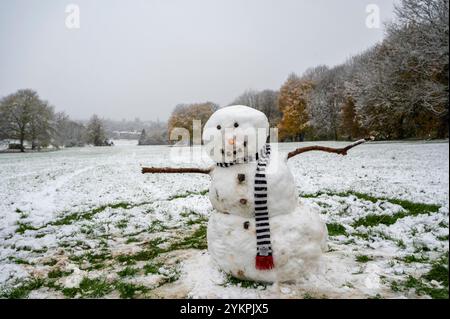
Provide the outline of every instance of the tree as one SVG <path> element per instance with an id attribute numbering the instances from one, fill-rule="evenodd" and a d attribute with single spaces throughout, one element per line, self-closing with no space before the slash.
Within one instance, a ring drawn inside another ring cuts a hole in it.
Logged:
<path id="1" fill-rule="evenodd" d="M 49 145 L 54 135 L 54 129 L 53 125 L 54 115 L 54 111 L 53 107 L 49 105 L 47 101 L 41 101 L 40 103 L 36 104 L 32 111 L 31 119 L 29 129 L 29 137 L 32 144 L 32 149 L 39 148 L 43 145 L 45 147 Z"/>
<path id="2" fill-rule="evenodd" d="M 395 7 L 396 20 L 388 26 L 386 44 L 393 48 L 396 57 L 402 57 L 395 60 L 396 75 L 407 87 L 405 91 L 405 99 L 411 107 L 411 116 L 419 119 L 430 112 L 438 122 L 438 134 L 440 138 L 448 134 L 449 106 L 448 92 L 449 74 L 449 0 L 402 0 L 400 4 Z"/>
<path id="3" fill-rule="evenodd" d="M 142 129 L 141 134 L 138 141 L 138 145 L 145 145 L 147 140 L 147 135 L 145 129 Z"/>
<path id="4" fill-rule="evenodd" d="M 281 118 L 281 113 L 278 107 L 278 92 L 276 91 L 266 89 L 262 91 L 248 90 L 243 93 L 234 100 L 230 105 L 243 105 L 251 107 L 256 109 L 264 113 L 267 117 L 269 121 L 270 126 L 276 127 Z"/>
<path id="5" fill-rule="evenodd" d="M 84 146 L 83 136 L 85 135 L 85 129 L 83 125 L 79 123 L 72 121 L 69 116 L 63 112 L 59 112 L 55 114 L 54 122 L 53 135 L 53 144 L 57 147 L 63 147 Z"/>
<path id="6" fill-rule="evenodd" d="M 96 114 L 94 114 L 91 118 L 87 126 L 86 133 L 86 139 L 88 143 L 93 145 L 96 146 L 101 146 L 105 145 L 106 135 L 102 122 Z"/>
<path id="7" fill-rule="evenodd" d="M 311 79 L 313 88 L 308 99 L 309 105 L 310 125 L 318 136 L 325 138 L 330 138 L 337 140 L 339 137 L 338 133 L 340 124 L 340 112 L 345 99 L 344 94 L 344 87 L 346 72 L 346 68 L 344 64 L 330 69 L 324 67 L 320 67 L 310 71 L 306 76 Z"/>
<path id="8" fill-rule="evenodd" d="M 38 140 L 49 142 L 49 130 L 50 124 L 53 114 L 52 108 L 48 106 L 48 103 L 41 101 L 36 91 L 28 89 L 18 90 L 18 91 L 3 98 L 0 103 L 0 118 L 2 118 L 2 135 L 7 138 L 18 139 L 20 144 L 21 152 L 25 152 L 24 143 L 26 139 L 29 139 L 35 144 Z"/>
<path id="9" fill-rule="evenodd" d="M 345 101 L 342 107 L 340 116 L 341 120 L 340 127 L 340 133 L 345 136 L 349 140 L 361 137 L 364 135 L 363 129 L 361 128 L 357 113 L 356 114 L 355 102 L 351 96 L 347 96 Z"/>
<path id="10" fill-rule="evenodd" d="M 205 103 L 184 104 L 180 104 L 176 106 L 171 115 L 168 122 L 168 126 L 169 136 L 171 131 L 175 128 L 183 128 L 189 131 L 191 144 L 193 140 L 193 120 L 201 120 L 201 129 L 203 130 L 204 125 L 212 114 L 218 109 L 218 105 L 214 103 L 210 102 L 203 102 Z"/>
<path id="11" fill-rule="evenodd" d="M 279 110 L 282 112 L 283 116 L 278 126 L 279 132 L 279 138 L 283 140 L 302 141 L 309 125 L 309 119 L 307 106 L 308 95 L 313 87 L 309 81 L 300 79 L 297 75 L 291 74 L 281 88 L 278 100 Z"/>

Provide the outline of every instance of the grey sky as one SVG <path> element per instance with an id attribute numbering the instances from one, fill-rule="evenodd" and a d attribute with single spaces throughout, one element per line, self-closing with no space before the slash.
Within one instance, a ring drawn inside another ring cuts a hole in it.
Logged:
<path id="1" fill-rule="evenodd" d="M 383 29 L 370 29 L 365 26 L 367 4 L 379 4 L 382 21 L 391 20 L 393 13 L 393 0 L 266 0 L 205 0 L 175 1 L 129 0 L 125 1 L 101 0 L 0 0 L 0 97 L 22 88 L 32 88 L 54 105 L 58 111 L 63 110 L 76 119 L 85 119 L 95 112 L 101 116 L 115 119 L 139 117 L 143 120 L 158 118 L 165 121 L 177 103 L 199 102 L 208 100 L 225 105 L 246 89 L 278 89 L 290 72 L 302 73 L 307 68 L 321 64 L 334 65 L 367 48 L 383 38 Z M 77 30 L 65 28 L 65 6 L 70 3 L 79 4 L 81 28 Z"/>

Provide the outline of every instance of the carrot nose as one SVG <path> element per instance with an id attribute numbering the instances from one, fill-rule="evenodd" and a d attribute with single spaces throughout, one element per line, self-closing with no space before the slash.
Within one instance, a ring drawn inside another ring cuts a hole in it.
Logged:
<path id="1" fill-rule="evenodd" d="M 235 143 L 235 139 L 234 138 L 230 138 L 229 140 L 228 138 L 228 144 L 230 145 L 234 145 Z"/>

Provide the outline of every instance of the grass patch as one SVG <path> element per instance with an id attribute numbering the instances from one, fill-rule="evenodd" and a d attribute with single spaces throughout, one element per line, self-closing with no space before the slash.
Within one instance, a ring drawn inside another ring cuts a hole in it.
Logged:
<path id="1" fill-rule="evenodd" d="M 55 269 L 49 272 L 47 275 L 48 278 L 53 279 L 64 277 L 70 275 L 73 271 L 74 270 L 68 271 L 62 271 L 62 270 L 58 268 L 59 269 Z"/>
<path id="2" fill-rule="evenodd" d="M 373 260 L 373 258 L 366 255 L 359 255 L 357 256 L 356 256 L 355 260 L 358 262 L 362 263 L 366 263 Z"/>
<path id="3" fill-rule="evenodd" d="M 399 212 L 392 215 L 375 215 L 371 214 L 357 220 L 351 225 L 355 228 L 359 226 L 371 227 L 379 225 L 379 224 L 390 225 L 394 224 L 398 219 L 408 216 L 416 216 L 422 214 L 428 214 L 438 212 L 440 208 L 440 205 L 430 204 L 418 203 L 405 200 L 382 197 L 377 197 L 367 194 L 351 191 L 346 192 L 341 192 L 337 193 L 331 192 L 320 192 L 313 194 L 308 194 L 300 195 L 304 198 L 316 198 L 323 195 L 345 197 L 354 196 L 359 199 L 376 203 L 382 201 L 401 206 L 404 210 L 403 212 Z"/>
<path id="4" fill-rule="evenodd" d="M 80 283 L 79 288 L 67 288 L 63 289 L 63 294 L 69 297 L 74 298 L 78 294 L 83 298 L 97 298 L 102 297 L 112 291 L 114 287 L 104 279 L 98 278 L 92 279 L 84 277 Z"/>
<path id="5" fill-rule="evenodd" d="M 7 260 L 9 260 L 17 264 L 31 265 L 33 264 L 28 261 L 24 259 L 11 256 L 7 258 L 9 259 Z"/>
<path id="6" fill-rule="evenodd" d="M 420 256 L 421 257 L 416 257 L 416 255 L 410 255 L 400 258 L 397 259 L 400 260 L 406 263 L 425 263 L 429 261 L 430 260 L 426 257 Z"/>
<path id="7" fill-rule="evenodd" d="M 238 286 L 242 288 L 246 288 L 256 289 L 260 286 L 264 287 L 264 290 L 267 286 L 267 284 L 248 280 L 244 280 L 236 278 L 229 274 L 228 274 L 226 278 L 225 286 L 226 285 L 231 285 Z"/>
<path id="8" fill-rule="evenodd" d="M 44 280 L 40 278 L 34 278 L 23 283 L 17 287 L 1 292 L 0 295 L 1 298 L 16 299 L 20 299 L 28 297 L 31 291 L 41 288 L 44 284 Z"/>
<path id="9" fill-rule="evenodd" d="M 74 255 L 69 257 L 70 260 L 75 262 L 79 264 L 81 264 L 85 262 L 89 263 L 89 264 L 88 268 L 84 267 L 84 270 L 88 270 L 101 269 L 105 267 L 105 262 L 112 259 L 111 255 L 109 252 L 105 252 L 95 253 L 89 252 L 83 255 L 77 256 Z"/>
<path id="10" fill-rule="evenodd" d="M 125 219 L 123 219 L 121 220 L 116 223 L 116 227 L 120 229 L 123 229 L 127 227 L 128 225 L 128 221 Z"/>
<path id="11" fill-rule="evenodd" d="M 115 284 L 116 289 L 118 290 L 121 298 L 125 298 L 130 299 L 135 297 L 138 292 L 142 294 L 147 292 L 149 289 L 146 287 L 142 285 L 137 285 L 129 283 L 119 282 Z"/>
<path id="12" fill-rule="evenodd" d="M 162 232 L 168 229 L 168 227 L 164 225 L 162 221 L 158 220 L 154 220 L 151 225 L 148 229 L 149 232 L 151 233 L 158 232 Z"/>
<path id="13" fill-rule="evenodd" d="M 167 249 L 160 248 L 159 245 L 165 241 L 165 240 L 158 238 L 151 241 L 146 244 L 146 248 L 134 254 L 120 255 L 116 257 L 116 260 L 122 263 L 129 265 L 135 264 L 137 260 L 138 261 L 147 261 L 153 259 L 162 253 L 167 252 Z"/>
<path id="14" fill-rule="evenodd" d="M 159 274 L 159 269 L 164 265 L 161 263 L 156 263 L 152 262 L 147 264 L 143 267 L 144 272 L 146 275 L 151 273 L 152 274 Z"/>
<path id="15" fill-rule="evenodd" d="M 192 195 L 203 195 L 201 196 L 208 194 L 209 190 L 206 190 L 208 189 L 197 192 L 193 192 L 189 191 L 181 194 L 177 194 L 172 196 L 168 198 L 168 200 L 172 200 L 182 198 L 186 198 Z"/>
<path id="16" fill-rule="evenodd" d="M 198 249 L 206 249 L 207 247 L 207 242 L 206 237 L 207 229 L 206 225 L 200 225 L 200 226 L 194 233 L 189 236 L 184 238 L 180 241 L 172 244 L 169 249 L 170 251 L 173 250 L 187 249 L 191 248 Z"/>
<path id="17" fill-rule="evenodd" d="M 187 249 L 193 248 L 194 249 L 207 249 L 207 244 L 206 235 L 207 229 L 206 225 L 200 225 L 200 227 L 190 235 L 181 239 L 170 244 L 168 248 L 164 248 L 158 247 L 166 240 L 161 238 L 154 239 L 147 243 L 144 249 L 134 254 L 120 255 L 116 257 L 116 260 L 127 265 L 132 265 L 139 261 L 149 261 L 164 253 L 176 250 Z"/>
<path id="18" fill-rule="evenodd" d="M 434 299 L 449 299 L 449 293 L 448 252 L 443 256 L 434 262 L 430 271 L 419 278 L 416 278 L 410 275 L 408 277 L 405 281 L 401 282 L 395 281 L 391 283 L 391 289 L 394 291 L 407 291 L 414 288 L 418 295 L 427 295 Z M 441 285 L 440 287 L 431 283 L 431 281 L 436 281 Z"/>
<path id="19" fill-rule="evenodd" d="M 31 230 L 39 230 L 40 228 L 35 227 L 28 223 L 23 223 L 19 222 L 17 223 L 18 227 L 16 230 L 16 233 L 20 234 L 24 234 L 26 231 Z"/>
<path id="20" fill-rule="evenodd" d="M 328 223 L 327 226 L 329 236 L 337 236 L 342 235 L 347 236 L 347 233 L 345 227 L 340 224 L 334 223 Z"/>
<path id="21" fill-rule="evenodd" d="M 49 223 L 49 225 L 56 226 L 67 225 L 71 224 L 76 221 L 83 220 L 90 220 L 97 214 L 104 211 L 108 208 L 115 209 L 119 208 L 128 209 L 138 205 L 132 205 L 126 202 L 119 202 L 119 203 L 104 205 L 98 207 L 88 211 L 69 214 L 53 222 Z"/>
<path id="22" fill-rule="evenodd" d="M 97 214 L 104 211 L 108 208 L 115 209 L 120 208 L 125 209 L 129 209 L 140 206 L 145 205 L 151 202 L 145 202 L 133 204 L 126 202 L 119 202 L 117 203 L 109 204 L 100 206 L 88 211 L 73 213 L 67 215 L 47 224 L 44 227 L 49 225 L 54 226 L 69 225 L 76 221 L 83 220 L 90 220 Z"/>
<path id="23" fill-rule="evenodd" d="M 139 272 L 139 269 L 128 266 L 122 270 L 116 273 L 121 277 L 126 277 L 133 276 Z"/>

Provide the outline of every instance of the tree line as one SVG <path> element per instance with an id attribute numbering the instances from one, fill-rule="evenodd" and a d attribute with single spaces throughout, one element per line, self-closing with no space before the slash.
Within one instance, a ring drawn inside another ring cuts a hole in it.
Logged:
<path id="1" fill-rule="evenodd" d="M 295 141 L 325 139 L 354 139 L 370 135 L 382 140 L 412 138 L 448 138 L 448 113 L 449 31 L 448 0 L 403 0 L 395 8 L 395 20 L 386 26 L 386 34 L 384 40 L 368 50 L 349 59 L 344 63 L 331 68 L 323 65 L 311 68 L 300 75 L 291 73 L 278 91 L 268 90 L 259 91 L 247 90 L 229 104 L 243 104 L 260 110 L 266 114 L 272 127 L 278 127 L 280 141 Z M 168 129 L 178 126 L 192 130 L 192 119 L 206 119 L 215 109 L 216 104 L 208 102 L 189 105 L 180 105 L 175 108 L 169 120 Z"/>
<path id="2" fill-rule="evenodd" d="M 28 141 L 31 145 L 32 150 L 50 146 L 58 148 L 63 147 L 83 146 L 86 144 L 91 144 L 97 146 L 107 145 L 109 144 L 103 124 L 97 115 L 93 115 L 87 124 L 71 120 L 69 116 L 63 112 L 55 112 L 53 106 L 47 101 L 43 100 L 39 97 L 38 93 L 30 89 L 23 89 L 0 99 L 0 141 L 4 139 L 18 141 L 10 145 L 16 145 L 23 153 L 25 150 L 25 142 Z"/>

